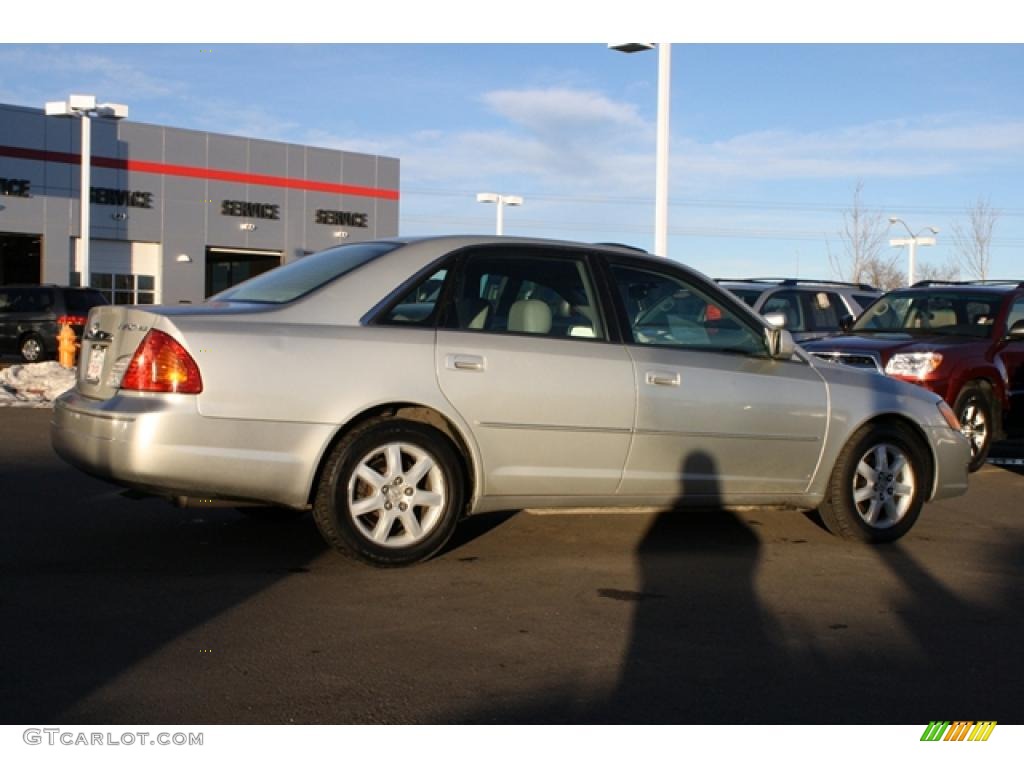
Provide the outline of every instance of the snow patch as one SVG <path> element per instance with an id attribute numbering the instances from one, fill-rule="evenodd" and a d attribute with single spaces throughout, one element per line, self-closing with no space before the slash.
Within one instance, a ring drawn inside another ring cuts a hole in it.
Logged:
<path id="1" fill-rule="evenodd" d="M 66 369 L 54 361 L 40 363 L 15 365 L 0 371 L 0 407 L 52 407 L 53 400 L 74 386 L 76 379 L 76 369 Z"/>

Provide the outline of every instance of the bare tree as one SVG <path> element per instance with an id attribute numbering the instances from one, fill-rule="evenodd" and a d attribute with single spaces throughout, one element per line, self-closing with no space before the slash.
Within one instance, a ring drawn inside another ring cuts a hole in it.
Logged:
<path id="1" fill-rule="evenodd" d="M 957 281 L 960 277 L 960 265 L 955 257 L 942 264 L 919 263 L 917 266 L 917 275 L 921 280 L 944 281 Z"/>
<path id="2" fill-rule="evenodd" d="M 862 201 L 863 181 L 859 179 L 855 185 L 852 207 L 843 213 L 843 227 L 839 234 L 843 242 L 843 252 L 837 255 L 827 246 L 829 260 L 833 270 L 841 279 L 856 283 L 867 282 L 885 291 L 904 285 L 905 277 L 897 265 L 898 255 L 886 256 L 888 223 L 882 213 L 864 208 Z"/>
<path id="3" fill-rule="evenodd" d="M 988 277 L 991 256 L 990 252 L 994 227 L 1002 214 L 991 207 L 990 199 L 979 197 L 975 203 L 967 208 L 967 223 L 954 222 L 952 226 L 952 237 L 957 255 L 964 270 L 970 275 L 982 280 Z"/>

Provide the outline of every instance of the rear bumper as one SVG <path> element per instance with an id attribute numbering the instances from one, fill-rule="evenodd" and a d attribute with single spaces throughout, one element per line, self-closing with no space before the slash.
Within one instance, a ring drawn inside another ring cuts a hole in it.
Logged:
<path id="1" fill-rule="evenodd" d="M 971 455 L 969 443 L 961 433 L 945 427 L 934 427 L 926 427 L 933 452 L 935 472 L 931 500 L 949 498 L 965 494 L 968 488 L 968 465 Z"/>
<path id="2" fill-rule="evenodd" d="M 51 440 L 56 453 L 67 462 L 91 475 L 125 486 L 162 494 L 251 500 L 300 507 L 307 503 L 314 472 L 322 451 L 334 432 L 329 425 L 210 418 L 199 415 L 194 397 L 187 395 L 119 395 L 104 401 L 89 399 L 72 390 L 56 400 L 51 427 Z"/>

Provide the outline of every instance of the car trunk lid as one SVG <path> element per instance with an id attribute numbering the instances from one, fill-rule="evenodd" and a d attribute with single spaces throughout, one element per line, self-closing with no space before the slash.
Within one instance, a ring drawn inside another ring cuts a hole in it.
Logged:
<path id="1" fill-rule="evenodd" d="M 158 327 L 167 332 L 170 323 L 160 315 L 135 306 L 108 306 L 97 306 L 91 310 L 84 331 L 80 353 L 77 380 L 77 390 L 84 396 L 103 400 L 108 399 L 117 393 L 123 375 L 140 344 L 150 329 Z"/>

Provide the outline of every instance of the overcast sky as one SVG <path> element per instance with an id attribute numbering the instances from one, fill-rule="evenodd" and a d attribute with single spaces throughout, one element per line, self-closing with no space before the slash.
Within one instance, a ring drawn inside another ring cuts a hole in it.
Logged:
<path id="1" fill-rule="evenodd" d="M 204 41 L 185 44 L 21 44 L 16 36 L 0 46 L 0 102 L 33 106 L 80 91 L 130 105 L 131 120 L 393 156 L 401 160 L 401 235 L 494 231 L 494 208 L 474 202 L 477 191 L 522 195 L 526 205 L 505 211 L 506 233 L 652 246 L 657 55 L 609 52 L 604 41 L 567 44 L 226 44 Z M 792 275 L 833 277 L 826 252 L 843 250 L 838 233 L 859 179 L 867 208 L 902 217 L 916 230 L 932 225 L 940 229 L 939 246 L 920 250 L 919 259 L 939 265 L 953 257 L 951 228 L 980 197 L 1002 212 L 995 231 L 992 276 L 1024 276 L 1024 46 L 989 44 L 719 44 L 684 42 L 672 46 L 670 256 L 713 275 Z M 649 19 L 650 39 L 666 32 Z"/>

